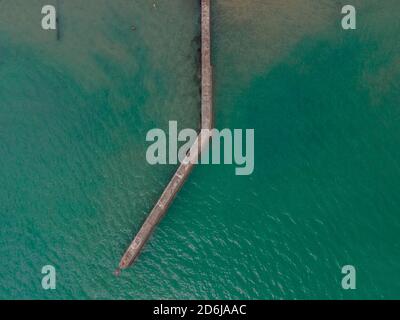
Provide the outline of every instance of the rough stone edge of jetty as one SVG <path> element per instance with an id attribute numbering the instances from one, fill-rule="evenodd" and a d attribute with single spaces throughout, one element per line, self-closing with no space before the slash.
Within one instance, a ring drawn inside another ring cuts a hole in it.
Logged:
<path id="1" fill-rule="evenodd" d="M 194 145 L 199 147 L 191 149 L 187 157 L 189 161 L 183 161 L 165 189 L 158 201 L 120 261 L 119 267 L 114 273 L 119 276 L 121 270 L 125 269 L 133 264 L 140 254 L 147 241 L 156 227 L 163 217 L 192 170 L 195 162 L 191 160 L 198 158 L 201 152 L 210 139 L 211 138 L 207 130 L 199 134 Z M 213 125 L 213 86 L 211 56 L 211 0 L 201 0 L 201 66 L 202 70 L 201 89 L 201 125 L 202 129 L 212 129 Z"/>

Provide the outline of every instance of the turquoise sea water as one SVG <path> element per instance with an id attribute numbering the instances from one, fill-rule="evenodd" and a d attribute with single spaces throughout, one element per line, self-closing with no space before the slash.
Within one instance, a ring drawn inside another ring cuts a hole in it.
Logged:
<path id="1" fill-rule="evenodd" d="M 255 128 L 255 173 L 247 178 L 234 176 L 234 166 L 200 166 L 196 168 L 134 267 L 117 278 L 112 274 L 121 256 L 162 191 L 175 166 L 151 167 L 145 160 L 147 130 L 156 127 L 167 128 L 168 120 L 177 120 L 182 128 L 199 126 L 198 56 L 199 12 L 198 2 L 190 0 L 84 0 L 60 1 L 61 41 L 56 41 L 56 34 L 40 29 L 42 0 L 2 0 L 0 8 L 0 298 L 79 299 L 109 299 L 198 298 L 289 299 L 398 298 L 400 294 L 400 89 L 400 3 L 396 1 L 352 1 L 358 10 L 358 31 L 344 32 L 340 26 L 342 1 L 290 0 L 279 1 L 213 0 L 213 61 L 215 70 L 215 113 L 217 128 Z M 57 268 L 57 290 L 45 292 L 41 287 L 41 267 L 49 263 Z M 348 263 L 357 268 L 357 291 L 341 290 L 341 267 Z"/>

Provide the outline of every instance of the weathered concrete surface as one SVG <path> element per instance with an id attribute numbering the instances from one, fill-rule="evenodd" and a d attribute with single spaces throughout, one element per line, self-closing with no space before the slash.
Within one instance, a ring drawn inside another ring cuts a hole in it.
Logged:
<path id="1" fill-rule="evenodd" d="M 202 151 L 208 144 L 211 132 L 205 130 L 200 133 L 190 151 L 167 186 L 133 241 L 126 251 L 119 264 L 119 269 L 127 269 L 137 258 L 140 254 L 142 249 L 151 235 L 157 225 L 166 213 L 168 208 L 183 185 L 197 161 Z M 212 129 L 213 116 L 212 111 L 213 92 L 211 56 L 211 30 L 210 21 L 211 15 L 210 4 L 210 0 L 201 0 L 201 25 L 202 39 L 201 43 L 202 47 L 202 59 L 201 106 L 202 129 Z M 117 270 L 118 275 L 120 270 Z"/>
<path id="2" fill-rule="evenodd" d="M 202 79 L 201 83 L 202 95 L 201 105 L 202 119 L 202 129 L 212 129 L 213 123 L 213 115 L 212 111 L 213 97 L 213 82 L 212 75 L 211 52 L 211 17 L 210 0 L 201 0 L 201 15 L 202 19 L 201 23 L 202 37 L 201 41 L 202 51 L 201 58 L 202 68 Z"/>

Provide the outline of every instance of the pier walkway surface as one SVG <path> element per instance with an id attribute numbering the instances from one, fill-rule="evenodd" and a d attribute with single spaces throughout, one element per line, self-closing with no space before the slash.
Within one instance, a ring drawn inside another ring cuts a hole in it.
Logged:
<path id="1" fill-rule="evenodd" d="M 199 157 L 201 152 L 208 144 L 211 137 L 211 132 L 209 131 L 213 126 L 213 86 L 211 58 L 211 15 L 210 0 L 201 0 L 201 63 L 202 73 L 201 86 L 201 107 L 202 129 L 206 129 L 199 134 L 196 141 L 172 178 L 141 228 L 121 259 L 117 273 L 119 275 L 119 270 L 126 269 L 136 260 L 155 228 L 161 220 L 177 194 L 183 185 L 193 168 Z"/>

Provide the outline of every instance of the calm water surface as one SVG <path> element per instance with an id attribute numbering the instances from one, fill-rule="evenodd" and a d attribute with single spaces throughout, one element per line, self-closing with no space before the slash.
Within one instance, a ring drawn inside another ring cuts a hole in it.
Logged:
<path id="1" fill-rule="evenodd" d="M 235 177 L 233 166 L 201 166 L 197 167 L 134 267 L 115 279 L 113 272 L 122 254 L 159 196 L 175 167 L 151 167 L 145 160 L 147 130 L 156 127 L 167 128 L 169 120 L 177 120 L 182 128 L 198 128 L 200 119 L 199 109 L 198 66 L 199 6 L 195 0 L 85 0 L 60 1 L 61 41 L 56 41 L 56 34 L 40 29 L 42 0 L 2 0 L 0 7 L 0 298 L 83 299 L 223 298 L 264 299 L 398 298 L 400 294 L 400 105 L 400 3 L 396 1 L 353 0 L 358 9 L 358 31 L 344 32 L 340 27 L 342 1 L 324 0 L 213 0 L 213 15 L 216 127 L 221 128 L 255 128 L 255 173 L 248 177 Z M 341 266 L 351 264 L 357 267 L 357 290 L 349 293 L 341 289 Z M 57 291 L 47 292 L 41 288 L 41 267 L 48 264 L 57 267 Z"/>

